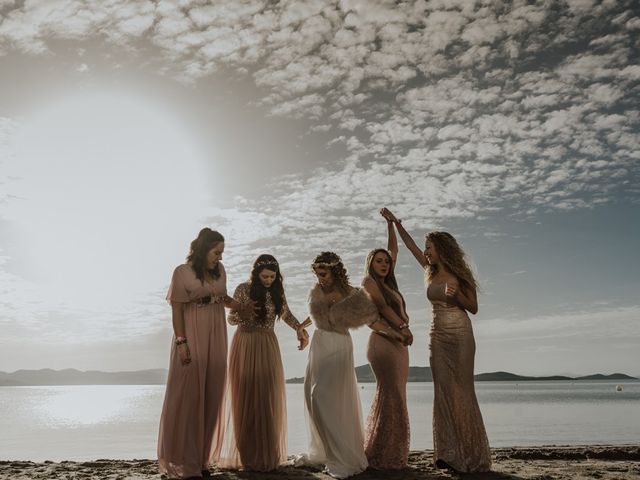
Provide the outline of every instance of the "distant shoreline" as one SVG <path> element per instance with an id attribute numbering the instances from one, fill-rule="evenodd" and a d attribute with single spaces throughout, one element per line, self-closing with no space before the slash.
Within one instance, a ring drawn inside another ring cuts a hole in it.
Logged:
<path id="1" fill-rule="evenodd" d="M 39 370 L 21 370 L 11 373 L 0 372 L 0 386 L 46 386 L 79 385 L 164 385 L 166 381 L 167 369 L 156 369 L 122 372 L 82 371 L 71 369 L 59 370 L 41 369 Z M 638 378 L 621 373 L 616 373 L 608 375 L 597 374 L 577 377 L 561 376 L 525 376 L 502 371 L 478 374 L 474 377 L 476 381 L 511 382 L 551 381 L 638 381 Z M 427 367 L 410 367 L 408 382 L 432 382 L 431 368 Z M 356 375 L 359 383 L 375 383 L 375 377 L 369 365 L 367 364 L 355 368 Z M 287 384 L 299 384 L 304 382 L 304 377 L 294 377 L 286 380 Z"/>

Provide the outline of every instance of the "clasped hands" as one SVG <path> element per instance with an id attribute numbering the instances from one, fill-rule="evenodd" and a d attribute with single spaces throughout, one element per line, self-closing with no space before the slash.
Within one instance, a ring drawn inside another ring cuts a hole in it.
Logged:
<path id="1" fill-rule="evenodd" d="M 310 318 L 308 318 L 296 327 L 296 333 L 298 341 L 300 342 L 298 348 L 300 351 L 304 350 L 309 343 L 309 334 L 306 330 L 306 327 L 310 326 L 312 322 L 311 322 Z"/>
<path id="2" fill-rule="evenodd" d="M 386 208 L 382 208 L 379 212 L 388 222 L 390 222 L 398 224 L 402 223 L 402 220 L 397 219 L 397 218 L 390 210 L 385 207 Z"/>

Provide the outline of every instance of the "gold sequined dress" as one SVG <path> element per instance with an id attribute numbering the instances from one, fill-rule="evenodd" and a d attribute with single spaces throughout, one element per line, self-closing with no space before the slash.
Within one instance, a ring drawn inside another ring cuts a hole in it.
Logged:
<path id="1" fill-rule="evenodd" d="M 286 400 L 284 374 L 278 341 L 274 331 L 274 325 L 277 317 L 275 305 L 268 291 L 266 297 L 266 319 L 258 320 L 255 314 L 245 319 L 233 310 L 228 316 L 228 323 L 238 326 L 232 341 L 229 357 L 227 400 L 229 404 L 228 419 L 220 465 L 224 467 L 264 472 L 273 470 L 286 460 Z M 235 291 L 234 299 L 241 303 L 250 302 L 250 282 L 239 284 Z M 294 329 L 299 323 L 290 311 L 284 298 L 280 318 Z"/>
<path id="2" fill-rule="evenodd" d="M 433 315 L 430 333 L 430 364 L 433 376 L 434 392 L 433 424 L 434 462 L 441 460 L 460 472 L 482 472 L 490 470 L 491 460 L 488 440 L 474 389 L 474 368 L 475 342 L 471 322 L 465 310 L 449 303 L 445 294 L 445 284 L 431 283 L 427 289 L 427 296 L 433 307 Z"/>

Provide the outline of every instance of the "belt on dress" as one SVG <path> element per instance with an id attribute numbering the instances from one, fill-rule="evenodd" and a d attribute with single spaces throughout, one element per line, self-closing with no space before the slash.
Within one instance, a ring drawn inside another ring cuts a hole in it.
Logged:
<path id="1" fill-rule="evenodd" d="M 204 297 L 199 298 L 194 301 L 197 307 L 202 307 L 211 304 L 218 304 L 223 302 L 224 298 L 224 296 L 213 296 L 209 295 Z"/>

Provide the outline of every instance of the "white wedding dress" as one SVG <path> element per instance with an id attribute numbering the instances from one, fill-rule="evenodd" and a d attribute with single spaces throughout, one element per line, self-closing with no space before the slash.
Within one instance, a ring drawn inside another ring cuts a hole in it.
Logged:
<path id="1" fill-rule="evenodd" d="M 306 413 L 310 437 L 308 457 L 311 463 L 324 464 L 329 474 L 337 478 L 344 478 L 363 472 L 368 465 L 364 450 L 364 438 L 361 406 L 354 368 L 352 339 L 350 335 L 317 329 L 313 334 L 304 386 Z"/>
<path id="2" fill-rule="evenodd" d="M 344 478 L 360 473 L 369 466 L 364 450 L 364 438 L 362 413 L 353 361 L 353 344 L 348 329 L 374 322 L 378 317 L 377 309 L 362 290 L 356 288 L 344 299 L 331 306 L 325 302 L 321 291 L 316 287 L 310 292 L 310 305 L 311 317 L 318 328 L 313 333 L 304 383 L 305 409 L 310 438 L 309 450 L 302 463 L 324 464 L 328 474 L 336 478 Z"/>

